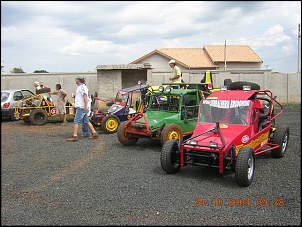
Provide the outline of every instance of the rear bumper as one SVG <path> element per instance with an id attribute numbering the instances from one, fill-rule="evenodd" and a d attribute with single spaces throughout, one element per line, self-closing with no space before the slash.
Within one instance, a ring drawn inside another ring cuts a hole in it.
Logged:
<path id="1" fill-rule="evenodd" d="M 13 115 L 14 111 L 14 109 L 1 109 L 1 112 L 2 118 L 9 118 Z"/>

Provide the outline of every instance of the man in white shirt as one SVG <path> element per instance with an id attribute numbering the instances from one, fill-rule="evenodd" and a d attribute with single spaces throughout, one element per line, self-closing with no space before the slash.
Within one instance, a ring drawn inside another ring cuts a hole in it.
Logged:
<path id="1" fill-rule="evenodd" d="M 71 142 L 79 141 L 78 140 L 78 136 L 77 136 L 80 123 L 81 124 L 87 124 L 87 125 L 92 133 L 92 135 L 88 138 L 93 139 L 95 139 L 99 137 L 98 133 L 95 130 L 88 118 L 89 107 L 88 102 L 88 89 L 86 85 L 85 84 L 85 80 L 83 76 L 79 75 L 75 78 L 76 83 L 78 86 L 75 96 L 75 111 L 76 111 L 74 119 L 73 136 L 66 141 Z"/>

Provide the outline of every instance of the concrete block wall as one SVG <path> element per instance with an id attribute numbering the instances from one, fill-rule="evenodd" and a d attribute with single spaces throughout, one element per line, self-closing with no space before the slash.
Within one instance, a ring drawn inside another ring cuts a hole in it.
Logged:
<path id="1" fill-rule="evenodd" d="M 86 78 L 86 82 L 92 94 L 98 91 L 98 97 L 102 99 L 110 99 L 114 98 L 118 90 L 122 88 L 121 70 L 106 70 L 106 73 L 97 74 L 96 72 L 82 73 L 63 73 L 29 74 L 1 74 L 1 90 L 17 88 L 25 88 L 34 91 L 33 82 L 43 80 L 46 85 L 51 88 L 53 92 L 55 88 L 55 84 L 60 83 L 70 96 L 75 91 L 77 87 L 75 83 L 75 76 L 82 75 Z M 222 72 L 216 73 L 216 71 L 213 75 L 214 88 L 224 84 L 224 79 L 230 79 L 233 81 L 250 81 L 259 84 L 262 89 L 267 89 L 272 91 L 274 95 L 277 95 L 277 100 L 283 103 L 292 102 L 297 103 L 301 103 L 301 73 L 280 74 L 280 73 L 248 74 L 240 73 L 234 74 L 227 72 Z M 147 72 L 148 81 L 151 81 L 151 85 L 159 85 L 168 82 L 165 72 L 159 73 L 149 70 Z M 199 73 L 196 72 L 192 73 L 188 73 L 184 79 L 187 82 L 199 82 L 203 77 L 204 73 Z M 137 84 L 136 80 L 133 84 Z"/>
<path id="2" fill-rule="evenodd" d="M 85 78 L 85 82 L 88 86 L 88 87 L 92 94 L 96 91 L 98 83 L 97 82 L 96 72 L 92 73 L 88 73 L 50 73 L 28 74 L 13 74 L 1 75 L 1 90 L 12 89 L 17 89 L 21 88 L 24 89 L 28 89 L 34 92 L 34 85 L 33 85 L 35 81 L 44 81 L 44 83 L 47 87 L 51 88 L 51 91 L 55 91 L 55 85 L 59 83 L 68 94 L 69 96 L 76 91 L 77 87 L 75 80 L 76 75 L 83 75 Z"/>
<path id="3" fill-rule="evenodd" d="M 121 72 L 120 70 L 107 70 L 106 73 L 98 74 L 97 77 L 97 87 L 98 97 L 99 97 L 103 99 L 110 99 L 115 98 L 117 91 L 121 89 L 122 85 Z"/>
<path id="4" fill-rule="evenodd" d="M 273 94 L 277 96 L 277 101 L 282 103 L 286 102 L 301 103 L 301 74 L 299 73 L 284 74 L 278 73 L 253 74 L 240 74 L 223 73 L 219 74 L 213 74 L 213 78 L 214 86 L 218 87 L 224 83 L 224 79 L 230 79 L 233 81 L 248 81 L 253 82 L 259 84 L 261 89 L 271 90 Z"/>

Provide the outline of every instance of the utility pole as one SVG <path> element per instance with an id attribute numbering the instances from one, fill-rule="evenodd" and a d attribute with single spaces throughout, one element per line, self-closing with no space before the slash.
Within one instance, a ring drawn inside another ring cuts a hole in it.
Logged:
<path id="1" fill-rule="evenodd" d="M 300 23 L 298 26 L 298 68 L 297 72 L 300 73 L 301 73 L 301 36 Z"/>
<path id="2" fill-rule="evenodd" d="M 226 62 L 226 41 L 225 39 L 224 52 L 224 69 L 226 72 L 227 67 Z"/>

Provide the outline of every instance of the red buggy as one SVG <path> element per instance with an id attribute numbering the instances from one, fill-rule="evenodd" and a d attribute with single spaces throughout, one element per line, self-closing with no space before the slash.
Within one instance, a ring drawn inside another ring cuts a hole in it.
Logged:
<path id="1" fill-rule="evenodd" d="M 206 99 L 201 101 L 199 106 L 198 121 L 192 136 L 182 142 L 175 140 L 170 140 L 165 143 L 162 148 L 160 159 L 163 170 L 170 174 L 177 172 L 186 165 L 203 166 L 218 168 L 221 174 L 228 170 L 234 171 L 236 182 L 241 186 L 249 186 L 253 180 L 255 168 L 255 156 L 267 152 L 271 152 L 271 156 L 275 158 L 282 158 L 286 151 L 289 140 L 289 128 L 286 126 L 277 126 L 275 119 L 283 112 L 283 108 L 273 95 L 271 91 L 267 90 L 260 90 L 260 86 L 254 83 L 241 81 L 231 83 L 228 88 L 224 85 L 220 91 L 216 91 L 209 95 Z"/>

